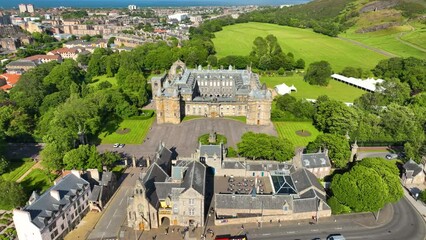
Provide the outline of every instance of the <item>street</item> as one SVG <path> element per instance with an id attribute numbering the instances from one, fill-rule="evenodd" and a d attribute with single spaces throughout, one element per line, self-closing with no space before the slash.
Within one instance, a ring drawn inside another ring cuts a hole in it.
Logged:
<path id="1" fill-rule="evenodd" d="M 426 228 L 425 223 L 419 214 L 410 204 L 406 198 L 403 198 L 397 203 L 393 205 L 393 216 L 390 221 L 381 226 L 375 227 L 357 224 L 353 221 L 338 221 L 335 223 L 319 223 L 318 225 L 288 226 L 284 228 L 265 228 L 258 230 L 253 230 L 248 232 L 248 237 L 250 240 L 255 239 L 272 240 L 293 239 L 310 240 L 317 237 L 324 239 L 329 235 L 338 233 L 343 234 L 346 239 L 360 239 L 383 240 L 424 240 L 426 235 Z"/>
<path id="2" fill-rule="evenodd" d="M 130 168 L 123 174 L 127 174 L 127 175 L 114 196 L 109 202 L 107 207 L 104 211 L 102 216 L 97 224 L 90 234 L 88 239 L 113 239 L 117 237 L 121 228 L 121 226 L 125 224 L 126 216 L 127 203 L 128 197 L 132 195 L 133 188 L 135 184 L 141 170 L 140 168 Z"/>

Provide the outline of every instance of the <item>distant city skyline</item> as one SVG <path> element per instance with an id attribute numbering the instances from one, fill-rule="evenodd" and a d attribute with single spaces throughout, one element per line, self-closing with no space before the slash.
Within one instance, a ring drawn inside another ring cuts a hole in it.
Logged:
<path id="1" fill-rule="evenodd" d="M 7 9 L 18 9 L 18 4 L 33 4 L 35 8 L 47 8 L 60 7 L 93 8 L 127 8 L 128 5 L 135 5 L 139 7 L 178 7 L 201 6 L 225 6 L 248 5 L 276 5 L 299 4 L 308 2 L 311 0 L 237 0 L 122 0 L 90 0 L 80 1 L 58 0 L 29 0 L 14 2 L 16 1 L 0 0 L 0 8 Z"/>

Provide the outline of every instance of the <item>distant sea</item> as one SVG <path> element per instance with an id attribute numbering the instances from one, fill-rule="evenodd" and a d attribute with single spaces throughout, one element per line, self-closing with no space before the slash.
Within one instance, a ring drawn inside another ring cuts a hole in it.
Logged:
<path id="1" fill-rule="evenodd" d="M 119 8 L 126 7 L 129 5 L 135 5 L 139 7 L 177 7 L 200 6 L 231 6 L 254 5 L 259 5 L 263 6 L 268 5 L 280 5 L 301 4 L 311 1 L 309 0 L 0 0 L 0 8 L 5 9 L 18 8 L 18 4 L 22 3 L 27 4 L 33 4 L 35 8 L 50 8 L 63 6 L 64 7 L 89 8 Z"/>

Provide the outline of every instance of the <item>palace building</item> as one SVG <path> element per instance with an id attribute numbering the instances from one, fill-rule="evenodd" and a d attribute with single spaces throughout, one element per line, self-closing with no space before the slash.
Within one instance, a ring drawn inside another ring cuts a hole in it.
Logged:
<path id="1" fill-rule="evenodd" d="M 213 118 L 220 117 L 242 116 L 246 117 L 246 123 L 250 125 L 268 125 L 271 123 L 270 118 L 272 95 L 265 85 L 261 85 L 258 75 L 251 72 L 250 68 L 243 70 L 235 70 L 230 66 L 228 70 L 220 69 L 204 69 L 200 66 L 196 69 L 187 69 L 183 62 L 178 60 L 172 66 L 168 73 L 161 77 L 153 77 L 151 81 L 153 94 L 157 112 L 157 123 L 161 124 L 166 123 L 179 124 L 184 116 L 201 116 Z"/>

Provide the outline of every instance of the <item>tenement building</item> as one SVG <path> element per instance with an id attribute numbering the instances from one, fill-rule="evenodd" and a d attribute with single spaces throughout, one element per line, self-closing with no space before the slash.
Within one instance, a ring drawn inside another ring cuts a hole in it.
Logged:
<path id="1" fill-rule="evenodd" d="M 250 67 L 246 70 L 235 70 L 230 66 L 228 70 L 222 69 L 202 69 L 200 65 L 197 69 L 187 69 L 185 64 L 180 61 L 176 61 L 167 74 L 161 77 L 154 77 L 151 81 L 157 113 L 157 124 L 170 123 L 179 124 L 184 116 L 201 116 L 213 118 L 219 117 L 242 116 L 246 117 L 246 123 L 250 125 L 266 125 L 270 124 L 270 116 L 272 99 L 272 95 L 265 85 L 261 85 L 257 74 L 251 72 Z"/>
<path id="2" fill-rule="evenodd" d="M 21 209 L 17 209 L 13 210 L 13 219 L 19 240 L 46 240 L 63 239 L 65 235 L 75 227 L 89 210 L 88 198 L 91 193 L 89 182 L 80 177 L 79 172 L 73 170 L 72 173 L 67 175 L 59 181 L 52 187 L 40 196 L 34 192 L 31 196 L 27 206 Z"/>

